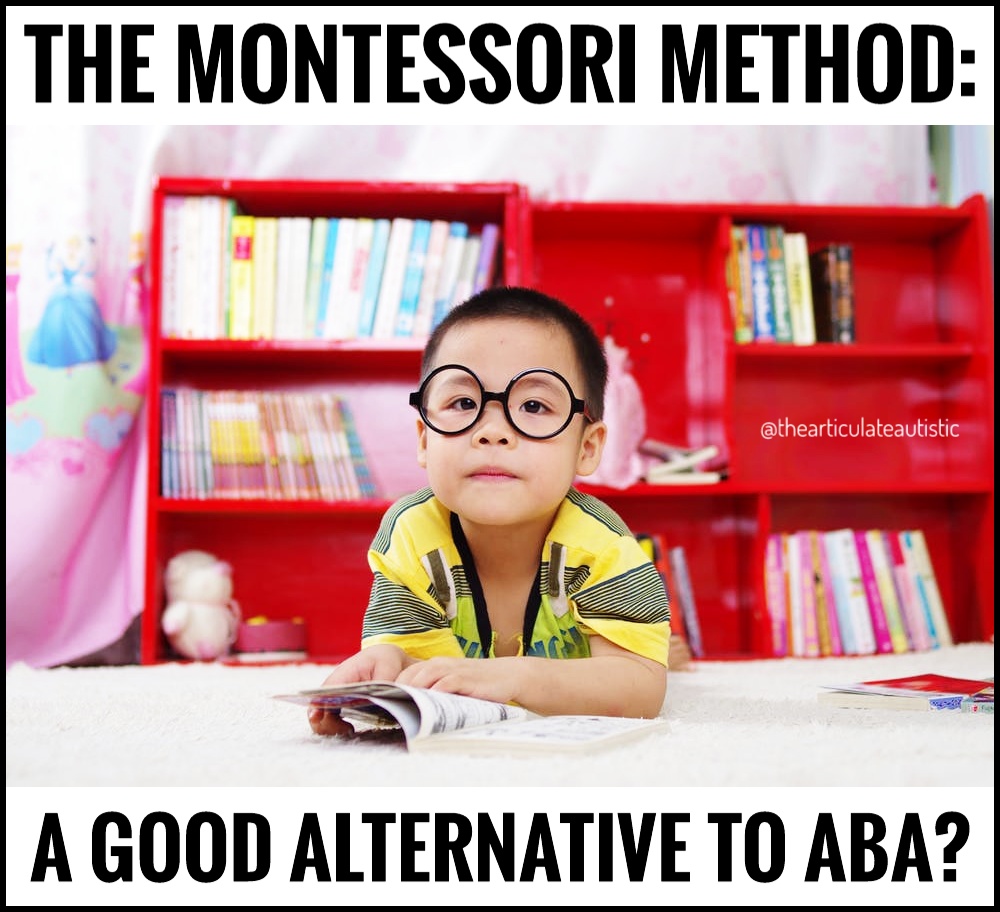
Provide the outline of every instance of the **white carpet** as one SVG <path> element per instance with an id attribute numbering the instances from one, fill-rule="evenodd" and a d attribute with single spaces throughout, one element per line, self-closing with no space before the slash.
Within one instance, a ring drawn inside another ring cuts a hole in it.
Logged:
<path id="1" fill-rule="evenodd" d="M 100 786 L 443 785 L 798 786 L 994 785 L 994 736 L 992 715 L 839 709 L 818 704 L 819 685 L 931 672 L 970 677 L 994 675 L 993 644 L 968 644 L 929 653 L 879 657 L 695 663 L 689 670 L 672 673 L 663 714 L 671 723 L 668 731 L 621 747 L 553 763 L 551 757 L 425 756 L 408 753 L 400 744 L 362 743 L 311 735 L 302 708 L 272 699 L 272 695 L 320 685 L 328 669 L 311 665 L 236 667 L 218 664 L 36 669 L 15 665 L 6 674 L 6 781 L 8 786 Z"/>

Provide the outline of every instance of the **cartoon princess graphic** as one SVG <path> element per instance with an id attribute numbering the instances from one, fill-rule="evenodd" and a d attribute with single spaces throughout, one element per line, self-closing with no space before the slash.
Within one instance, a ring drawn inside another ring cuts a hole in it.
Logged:
<path id="1" fill-rule="evenodd" d="M 6 246 L 6 404 L 9 406 L 32 395 L 35 391 L 28 381 L 25 374 L 20 349 L 18 287 L 20 280 L 20 261 L 21 247 L 18 243 Z"/>
<path id="2" fill-rule="evenodd" d="M 54 243 L 48 248 L 47 269 L 49 278 L 57 282 L 48 299 L 40 322 L 29 344 L 28 357 L 32 362 L 56 368 L 61 367 L 70 368 L 77 364 L 107 361 L 115 351 L 117 340 L 115 333 L 105 325 L 100 309 L 92 291 L 96 266 L 95 243 L 93 238 L 82 239 L 75 235 L 66 243 L 65 254 L 61 256 Z"/>
<path id="3" fill-rule="evenodd" d="M 149 328 L 149 296 L 143 273 L 146 260 L 143 234 L 135 231 L 131 238 L 129 256 L 129 277 L 126 291 L 125 312 L 122 319 L 123 323 L 138 312 L 144 340 L 148 338 Z M 145 394 L 148 383 L 148 364 L 143 345 L 143 359 L 138 372 L 122 389 L 141 395 Z"/>

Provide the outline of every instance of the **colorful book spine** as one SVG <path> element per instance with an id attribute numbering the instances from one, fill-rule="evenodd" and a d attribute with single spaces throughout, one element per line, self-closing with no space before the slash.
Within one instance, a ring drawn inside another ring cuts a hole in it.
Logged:
<path id="1" fill-rule="evenodd" d="M 872 562 L 865 532 L 857 529 L 854 534 L 862 581 L 868 603 L 878 653 L 892 653 L 894 649 Z"/>
<path id="2" fill-rule="evenodd" d="M 181 297 L 180 275 L 181 263 L 181 247 L 183 235 L 182 214 L 184 203 L 184 196 L 166 196 L 163 201 L 162 220 L 162 228 L 160 306 L 161 321 L 160 332 L 162 338 L 176 338 L 179 334 L 180 305 Z"/>
<path id="3" fill-rule="evenodd" d="M 705 653 L 693 587 L 690 578 L 684 549 L 680 546 L 674 546 L 668 550 L 668 557 L 676 584 L 678 600 L 684 619 L 684 625 L 688 635 L 688 644 L 694 657 L 703 657 Z"/>
<path id="4" fill-rule="evenodd" d="M 228 337 L 232 339 L 251 339 L 254 285 L 254 217 L 249 215 L 236 215 L 232 222 L 232 230 L 230 268 L 230 283 Z"/>
<path id="5" fill-rule="evenodd" d="M 811 279 L 809 269 L 809 259 L 806 235 L 801 232 L 786 232 L 784 236 L 786 272 L 793 345 L 810 345 L 816 343 L 816 331 L 814 317 Z"/>
<path id="6" fill-rule="evenodd" d="M 834 323 L 833 341 L 842 344 L 855 343 L 854 282 L 853 247 L 849 244 L 836 244 L 835 248 L 836 260 L 835 264 L 836 280 L 832 314 Z"/>
<path id="7" fill-rule="evenodd" d="M 430 333 L 433 319 L 435 294 L 443 263 L 450 232 L 450 223 L 445 220 L 432 220 L 431 229 L 413 329 L 413 336 L 417 338 L 426 338 Z"/>
<path id="8" fill-rule="evenodd" d="M 950 646 L 954 644 L 951 628 L 938 585 L 924 534 L 919 528 L 907 532 L 908 545 L 914 555 L 916 571 L 924 587 L 938 642 L 942 646 Z"/>
<path id="9" fill-rule="evenodd" d="M 744 344 L 754 341 L 754 327 L 752 315 L 752 300 L 744 298 L 742 277 L 744 253 L 746 242 L 744 226 L 732 225 L 730 235 L 730 244 L 725 263 L 727 291 L 733 324 L 734 340 L 738 344 Z"/>
<path id="10" fill-rule="evenodd" d="M 418 307 L 422 280 L 431 230 L 431 221 L 426 219 L 415 219 L 413 227 L 412 235 L 396 318 L 394 333 L 397 337 L 412 337 Z"/>
<path id="11" fill-rule="evenodd" d="M 199 198 L 201 207 L 200 220 L 200 238 L 198 242 L 200 273 L 198 284 L 197 325 L 196 334 L 198 338 L 217 339 L 222 335 L 220 318 L 223 308 L 222 296 L 224 292 L 222 265 L 226 258 L 225 254 L 228 247 L 223 244 L 223 225 L 224 199 L 217 196 L 207 195 Z"/>
<path id="12" fill-rule="evenodd" d="M 802 613 L 802 655 L 806 657 L 818 657 L 821 653 L 816 593 L 816 577 L 809 534 L 806 529 L 794 533 L 795 545 L 800 566 L 800 584 L 801 588 L 800 609 Z"/>
<path id="13" fill-rule="evenodd" d="M 372 498 L 378 496 L 378 488 L 369 466 L 351 408 L 345 399 L 340 398 L 337 403 L 352 463 L 357 480 L 361 498 Z"/>
<path id="14" fill-rule="evenodd" d="M 160 456 L 161 484 L 161 495 L 166 498 L 176 497 L 178 487 L 176 475 L 177 471 L 177 427 L 176 390 L 164 387 L 161 391 L 161 452 Z"/>
<path id="15" fill-rule="evenodd" d="M 500 226 L 495 223 L 488 222 L 483 225 L 480 233 L 481 245 L 474 275 L 472 294 L 477 293 L 492 285 L 497 270 L 500 246 Z"/>
<path id="16" fill-rule="evenodd" d="M 862 574 L 857 547 L 853 530 L 845 528 L 824 533 L 827 541 L 831 547 L 830 551 L 831 563 L 835 561 L 844 582 L 845 599 L 848 607 L 848 616 L 854 639 L 854 644 L 858 654 L 866 655 L 875 653 L 877 649 L 875 634 Z"/>
<path id="17" fill-rule="evenodd" d="M 773 304 L 771 298 L 767 245 L 765 226 L 760 224 L 751 224 L 746 226 L 752 299 L 754 316 L 754 337 L 756 341 L 775 341 L 775 328 Z"/>
<path id="18" fill-rule="evenodd" d="M 325 338 L 329 312 L 331 305 L 331 286 L 333 281 L 334 265 L 340 239 L 342 219 L 330 218 L 327 220 L 326 237 L 321 278 L 317 297 L 318 301 L 314 333 L 317 338 Z"/>
<path id="19" fill-rule="evenodd" d="M 818 565 L 818 592 L 822 594 L 823 614 L 828 632 L 830 655 L 838 656 L 844 654 L 844 648 L 840 625 L 840 618 L 837 610 L 831 569 L 828 553 L 822 533 L 815 530 L 810 532 L 814 558 L 814 566 Z"/>
<path id="20" fill-rule="evenodd" d="M 306 272 L 305 318 L 304 323 L 305 337 L 310 338 L 317 337 L 321 294 L 326 258 L 327 241 L 330 227 L 330 219 L 325 217 L 315 217 L 311 219 L 309 249 Z"/>
<path id="21" fill-rule="evenodd" d="M 774 319 L 774 331 L 775 341 L 781 343 L 793 343 L 793 335 L 784 249 L 784 228 L 780 225 L 766 225 L 765 234 L 770 295 Z"/>
<path id="22" fill-rule="evenodd" d="M 848 572 L 843 560 L 841 550 L 828 533 L 821 533 L 821 538 L 830 574 L 834 597 L 833 601 L 839 627 L 844 655 L 860 655 L 852 619 L 851 595 L 848 584 Z"/>
<path id="23" fill-rule="evenodd" d="M 897 598 L 912 647 L 915 651 L 924 651 L 934 647 L 928 630 L 914 582 L 906 565 L 899 532 L 887 529 L 883 534 L 885 544 L 890 558 L 897 594 Z"/>
<path id="24" fill-rule="evenodd" d="M 387 339 L 393 337 L 407 267 L 414 226 L 414 218 L 395 217 L 392 221 L 379 293 L 375 311 L 374 324 L 371 335 L 376 339 Z"/>
<path id="25" fill-rule="evenodd" d="M 349 305 L 347 299 L 354 263 L 357 241 L 358 219 L 351 217 L 338 218 L 337 240 L 331 273 L 331 279 L 327 292 L 327 301 L 323 324 L 318 328 L 322 336 L 329 339 L 346 339 L 352 335 L 354 327 L 348 324 L 353 322 L 348 312 Z"/>
<path id="26" fill-rule="evenodd" d="M 435 293 L 432 323 L 432 330 L 441 322 L 451 308 L 459 272 L 462 263 L 464 249 L 467 243 L 469 227 L 465 222 L 453 221 L 450 227 L 450 233 L 446 246 L 438 284 Z"/>
<path id="27" fill-rule="evenodd" d="M 911 646 L 903 620 L 902 613 L 897 597 L 888 554 L 885 547 L 881 530 L 867 530 L 865 534 L 870 558 L 886 620 L 894 652 L 903 653 L 910 651 Z"/>
<path id="28" fill-rule="evenodd" d="M 256 217 L 255 229 L 254 288 L 251 337 L 255 339 L 273 339 L 275 332 L 275 317 L 277 286 L 277 267 L 278 219 L 274 217 Z"/>
<path id="29" fill-rule="evenodd" d="M 772 533 L 767 538 L 765 550 L 765 575 L 764 580 L 767 606 L 771 629 L 772 652 L 775 657 L 785 657 L 788 653 L 788 639 L 785 572 L 781 537 L 780 533 Z"/>
<path id="30" fill-rule="evenodd" d="M 794 533 L 782 533 L 783 562 L 787 578 L 787 606 L 789 641 L 789 655 L 796 657 L 802 657 L 805 651 L 802 603 L 802 566 Z"/>
<path id="31" fill-rule="evenodd" d="M 340 316 L 336 322 L 334 338 L 349 339 L 357 336 L 359 319 L 374 235 L 375 220 L 371 218 L 358 218 L 355 223 L 353 252 L 346 286 L 338 312 Z"/>
<path id="32" fill-rule="evenodd" d="M 391 226 L 390 220 L 386 218 L 375 219 L 371 248 L 356 330 L 356 335 L 362 338 L 371 337 L 374 329 L 374 322 L 383 274 Z"/>

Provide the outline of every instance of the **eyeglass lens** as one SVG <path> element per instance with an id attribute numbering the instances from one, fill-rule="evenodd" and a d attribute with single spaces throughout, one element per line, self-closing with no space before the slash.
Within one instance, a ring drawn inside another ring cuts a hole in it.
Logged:
<path id="1" fill-rule="evenodd" d="M 516 379 L 508 388 L 506 394 L 507 416 L 514 428 L 525 436 L 540 438 L 557 434 L 568 422 L 573 410 L 572 394 L 566 382 L 559 376 L 543 371 L 529 371 Z M 422 409 L 425 419 L 433 428 L 448 433 L 458 433 L 472 427 L 479 418 L 484 404 L 483 389 L 476 377 L 469 371 L 458 368 L 448 368 L 432 376 L 423 388 Z"/>

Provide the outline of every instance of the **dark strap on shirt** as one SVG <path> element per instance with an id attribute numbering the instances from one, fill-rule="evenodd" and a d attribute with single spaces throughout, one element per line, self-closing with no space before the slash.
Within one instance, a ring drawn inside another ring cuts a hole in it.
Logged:
<path id="1" fill-rule="evenodd" d="M 482 652 L 482 657 L 488 657 L 492 644 L 492 628 L 488 613 L 485 597 L 472 554 L 457 514 L 451 512 L 450 521 L 452 534 L 466 574 L 466 578 L 471 591 Z M 541 605 L 541 561 L 539 561 L 539 568 L 525 604 L 522 634 L 522 653 L 527 656 L 531 644 L 535 624 Z"/>

